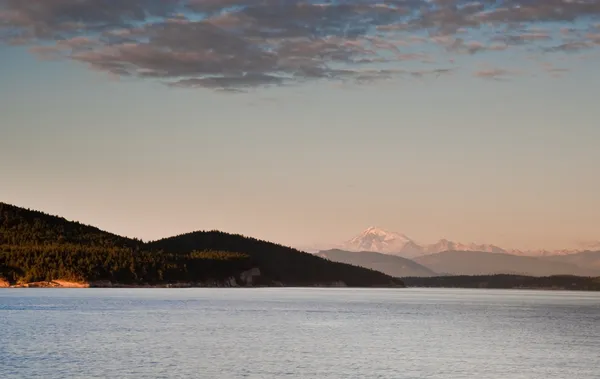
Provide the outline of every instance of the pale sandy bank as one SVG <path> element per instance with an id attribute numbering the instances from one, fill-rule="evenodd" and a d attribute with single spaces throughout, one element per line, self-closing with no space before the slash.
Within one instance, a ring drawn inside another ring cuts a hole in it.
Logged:
<path id="1" fill-rule="evenodd" d="M 55 280 L 49 282 L 45 281 L 37 282 L 26 283 L 16 284 L 9 287 L 16 288 L 88 288 L 90 283 L 84 283 L 67 281 L 63 280 Z"/>

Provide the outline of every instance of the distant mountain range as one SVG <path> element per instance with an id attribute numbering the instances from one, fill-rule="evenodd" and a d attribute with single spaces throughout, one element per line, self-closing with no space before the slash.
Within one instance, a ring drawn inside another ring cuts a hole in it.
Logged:
<path id="1" fill-rule="evenodd" d="M 437 242 L 432 244 L 421 244 L 403 234 L 384 230 L 376 227 L 369 227 L 361 233 L 353 238 L 340 244 L 334 244 L 326 247 L 322 245 L 320 249 L 312 249 L 314 253 L 317 250 L 336 249 L 356 252 L 363 251 L 368 251 L 400 256 L 407 258 L 414 258 L 427 255 L 435 254 L 447 251 L 462 251 L 483 252 L 537 257 L 552 256 L 562 256 L 576 254 L 585 251 L 595 251 L 600 250 L 600 241 L 590 242 L 579 248 L 562 250 L 525 250 L 507 249 L 491 244 L 464 243 L 441 239 Z"/>
<path id="2" fill-rule="evenodd" d="M 507 250 L 491 244 L 459 243 L 443 239 L 434 244 L 421 245 L 405 235 L 371 227 L 350 240 L 335 247 L 314 252 L 319 256 L 333 261 L 351 264 L 379 271 L 394 277 L 425 277 L 449 275 L 488 275 L 505 274 L 534 276 L 538 277 L 556 275 L 600 276 L 600 246 L 589 245 L 590 250 L 527 251 Z"/>
<path id="3" fill-rule="evenodd" d="M 560 261 L 551 257 L 541 257 L 521 256 L 502 253 L 493 253 L 477 251 L 447 251 L 439 253 L 414 258 L 415 262 L 426 267 L 440 275 L 483 275 L 506 274 L 537 276 L 566 275 L 589 276 L 600 276 L 600 252 L 578 253 L 573 255 L 565 256 L 571 258 Z M 579 255 L 580 254 L 587 254 L 589 261 L 595 261 L 589 267 Z"/>
<path id="4" fill-rule="evenodd" d="M 333 249 L 317 252 L 318 256 L 332 261 L 350 264 L 378 271 L 394 277 L 402 278 L 465 275 L 494 275 L 501 274 L 520 275 L 540 277 L 558 275 L 572 275 L 590 277 L 600 276 L 600 251 L 592 252 L 584 252 L 561 256 L 544 256 L 536 257 L 478 251 L 448 251 L 416 257 L 411 260 L 400 256 L 366 251 L 356 252 Z"/>

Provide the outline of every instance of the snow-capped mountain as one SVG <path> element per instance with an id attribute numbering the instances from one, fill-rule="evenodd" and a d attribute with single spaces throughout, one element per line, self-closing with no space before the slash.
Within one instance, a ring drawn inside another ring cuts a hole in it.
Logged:
<path id="1" fill-rule="evenodd" d="M 494 253 L 507 253 L 507 251 L 497 246 L 488 244 L 478 244 L 472 243 L 466 244 L 450 241 L 446 239 L 440 239 L 437 243 L 425 246 L 424 252 L 428 254 L 433 254 L 445 251 L 478 251 Z"/>
<path id="2" fill-rule="evenodd" d="M 414 258 L 420 256 L 439 253 L 447 251 L 476 251 L 494 253 L 500 253 L 525 256 L 546 256 L 574 254 L 585 250 L 600 251 L 600 242 L 596 241 L 586 243 L 585 248 L 583 245 L 578 249 L 549 251 L 547 250 L 516 250 L 506 249 L 490 244 L 463 243 L 442 239 L 433 244 L 419 244 L 404 234 L 387 231 L 383 229 L 375 227 L 370 227 L 355 237 L 344 243 L 330 247 L 350 251 L 369 251 L 401 256 L 407 258 Z"/>
<path id="3" fill-rule="evenodd" d="M 410 256 L 408 255 L 417 256 L 422 253 L 422 248 L 411 239 L 403 234 L 388 231 L 375 227 L 369 227 L 359 235 L 344 243 L 339 248 L 350 251 L 369 251 L 395 255 Z"/>
<path id="4" fill-rule="evenodd" d="M 549 256 L 562 256 L 575 254 L 580 253 L 586 251 L 600 251 L 600 241 L 588 241 L 579 243 L 577 248 L 571 249 L 545 250 L 546 249 L 532 250 L 518 250 L 514 249 L 508 251 L 509 254 L 520 255 L 538 256 L 542 257 Z"/>
<path id="5" fill-rule="evenodd" d="M 432 254 L 450 250 L 473 251 L 480 251 L 498 253 L 506 253 L 507 251 L 494 245 L 467 244 L 459 243 L 443 239 L 434 244 L 424 245 L 420 245 L 412 239 L 403 234 L 384 230 L 376 227 L 370 227 L 360 234 L 340 246 L 341 249 L 352 251 L 369 251 L 401 256 L 410 258 L 428 254 Z"/>

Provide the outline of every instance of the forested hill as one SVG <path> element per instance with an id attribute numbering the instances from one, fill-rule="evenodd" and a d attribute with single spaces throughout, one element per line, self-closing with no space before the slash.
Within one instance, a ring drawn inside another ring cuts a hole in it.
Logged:
<path id="1" fill-rule="evenodd" d="M 69 221 L 64 218 L 50 215 L 42 212 L 21 208 L 0 202 L 0 245 L 38 245 L 70 243 L 94 246 L 141 248 L 143 244 L 141 240 L 127 238 L 103 231 L 93 226 L 85 225 L 75 221 Z"/>
<path id="2" fill-rule="evenodd" d="M 400 280 L 376 271 L 347 264 L 330 261 L 295 249 L 277 244 L 248 237 L 215 231 L 205 232 L 201 231 L 181 235 L 152 242 L 147 244 L 150 249 L 162 251 L 169 253 L 187 253 L 194 251 L 216 250 L 230 252 L 237 252 L 247 254 L 266 276 L 273 280 L 285 283 L 289 282 L 304 286 L 313 283 L 342 282 L 349 286 L 366 286 L 370 282 L 378 285 L 401 284 Z"/>
<path id="3" fill-rule="evenodd" d="M 197 232 L 147 243 L 137 239 L 126 238 L 89 226 L 39 212 L 0 203 L 0 279 L 12 283 L 64 280 L 93 283 L 108 283 L 112 285 L 160 285 L 171 284 L 235 286 L 242 285 L 326 286 L 331 285 L 364 287 L 383 286 L 403 286 L 402 281 L 376 271 L 330 261 L 287 247 L 247 237 L 219 232 Z M 252 279 L 248 282 L 248 272 L 252 273 Z"/>

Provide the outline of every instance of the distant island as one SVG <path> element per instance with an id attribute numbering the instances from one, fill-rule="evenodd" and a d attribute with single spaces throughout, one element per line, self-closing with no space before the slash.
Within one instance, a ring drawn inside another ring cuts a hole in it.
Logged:
<path id="1" fill-rule="evenodd" d="M 374 270 L 332 261 L 288 247 L 248 237 L 216 231 L 199 231 L 150 242 L 120 236 L 77 222 L 0 202 L 0 287 L 204 287 L 307 286 L 338 287 L 404 287 L 402 280 Z"/>
<path id="2" fill-rule="evenodd" d="M 561 290 L 600 291 L 600 277 L 585 277 L 566 275 L 559 275 L 540 277 L 498 274 L 496 275 L 464 275 L 448 276 L 426 277 L 409 277 L 403 278 L 404 283 L 409 287 L 461 288 L 511 289 L 528 289 Z"/>

